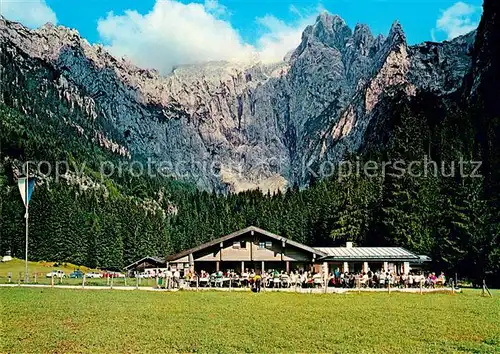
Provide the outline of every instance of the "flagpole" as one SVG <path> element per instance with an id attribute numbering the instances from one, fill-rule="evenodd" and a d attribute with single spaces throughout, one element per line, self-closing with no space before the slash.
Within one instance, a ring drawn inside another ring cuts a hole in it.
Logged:
<path id="1" fill-rule="evenodd" d="M 26 212 L 25 216 L 26 220 L 26 230 L 25 251 L 25 283 L 28 283 L 29 279 L 28 270 L 28 226 L 29 228 L 28 219 L 29 215 L 28 210 L 29 201 L 28 201 L 29 183 L 29 178 L 27 174 L 26 181 L 26 197 L 27 201 L 26 206 Z"/>
<path id="2" fill-rule="evenodd" d="M 31 181 L 31 187 L 30 182 L 29 174 L 30 173 L 26 172 L 26 177 L 22 177 L 18 179 L 18 186 L 23 202 L 25 206 L 26 232 L 25 238 L 25 283 L 29 282 L 28 263 L 28 243 L 29 221 L 29 203 L 35 184 L 36 179 L 34 176 Z"/>

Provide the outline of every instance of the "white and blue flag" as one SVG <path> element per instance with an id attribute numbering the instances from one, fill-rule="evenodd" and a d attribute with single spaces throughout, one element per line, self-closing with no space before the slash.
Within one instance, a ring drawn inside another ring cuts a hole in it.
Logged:
<path id="1" fill-rule="evenodd" d="M 26 208 L 28 207 L 34 188 L 36 179 L 35 177 L 23 177 L 18 179 L 18 186 L 20 191 L 23 202 Z"/>

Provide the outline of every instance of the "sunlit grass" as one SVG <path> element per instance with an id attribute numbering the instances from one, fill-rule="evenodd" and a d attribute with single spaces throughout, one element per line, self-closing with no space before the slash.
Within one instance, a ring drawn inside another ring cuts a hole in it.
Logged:
<path id="1" fill-rule="evenodd" d="M 53 283 L 51 278 L 46 278 L 46 274 L 54 270 L 62 270 L 66 276 L 64 279 L 54 278 L 54 284 L 73 285 L 82 285 L 82 279 L 71 279 L 69 274 L 78 269 L 84 273 L 91 272 L 98 272 L 98 270 L 79 265 L 75 265 L 70 263 L 61 263 L 56 266 L 54 262 L 38 262 L 28 261 L 29 277 L 29 283 L 33 283 L 49 285 Z M 14 257 L 10 262 L 0 262 L 0 284 L 4 284 L 9 283 L 8 275 L 11 275 L 10 283 L 24 283 L 25 261 Z M 113 278 L 113 286 L 146 286 L 151 287 L 155 285 L 155 279 L 142 279 L 136 285 L 136 279 Z M 111 280 L 104 278 L 97 279 L 93 278 L 87 278 L 84 283 L 88 286 L 110 286 Z M 35 272 L 37 276 L 35 279 Z"/>
<path id="2" fill-rule="evenodd" d="M 187 292 L 165 293 L 52 289 L 0 288 L 2 337 L 0 352 L 38 353 L 43 352 L 129 353 L 134 352 L 267 352 L 420 353 L 445 353 L 466 352 L 491 353 L 500 351 L 500 292 L 495 292 L 493 298 L 480 297 L 480 292 L 470 290 L 462 294 L 405 294 L 369 293 L 338 295 L 324 295 L 283 293 L 201 292 Z"/>
<path id="3" fill-rule="evenodd" d="M 44 277 L 46 273 L 48 273 L 53 270 L 61 270 L 65 272 L 67 276 L 76 269 L 80 269 L 82 272 L 86 272 L 90 270 L 90 268 L 84 266 L 80 266 L 69 263 L 62 263 L 57 266 L 54 266 L 55 262 L 36 262 L 28 261 L 28 270 L 31 279 L 32 277 L 33 279 L 34 273 L 38 273 L 38 277 Z M 14 258 L 8 262 L 0 262 L 0 277 L 3 278 L 7 277 L 8 273 L 11 272 L 13 279 L 17 280 L 19 276 L 19 273 L 21 273 L 21 278 L 25 277 L 24 276 L 25 268 L 25 261 L 21 259 Z"/>

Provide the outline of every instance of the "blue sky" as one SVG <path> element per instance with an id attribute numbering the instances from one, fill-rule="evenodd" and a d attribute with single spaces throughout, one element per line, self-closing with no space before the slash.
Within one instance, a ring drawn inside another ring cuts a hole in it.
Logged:
<path id="1" fill-rule="evenodd" d="M 352 28 L 357 23 L 363 23 L 368 24 L 374 33 L 387 33 L 393 21 L 397 19 L 401 22 L 410 43 L 416 43 L 431 39 L 431 32 L 442 12 L 458 2 L 454 0 L 334 0 L 319 2 L 279 0 L 222 0 L 218 2 L 230 11 L 229 21 L 239 30 L 242 37 L 249 41 L 254 41 L 258 35 L 254 19 L 268 14 L 273 15 L 285 21 L 291 21 L 295 19 L 293 12 L 289 11 L 291 5 L 300 10 L 310 11 L 319 6 L 332 13 L 340 15 Z M 111 11 L 117 15 L 129 9 L 134 9 L 144 15 L 153 8 L 155 0 L 110 0 L 106 1 L 90 0 L 72 0 L 70 7 L 67 0 L 47 0 L 47 5 L 55 11 L 59 24 L 78 29 L 83 36 L 93 43 L 99 41 L 99 36 L 97 32 L 97 21 Z M 441 40 L 446 39 L 446 32 L 436 32 L 436 39 Z M 482 0 L 468 0 L 467 4 L 481 6 Z M 479 13 L 472 17 L 478 22 Z M 181 3 L 195 2 L 185 0 Z"/>
<path id="2" fill-rule="evenodd" d="M 300 33 L 306 25 L 313 22 L 317 14 L 323 10 L 340 15 L 353 28 L 357 22 L 369 25 L 374 34 L 386 34 L 394 20 L 400 20 L 410 44 L 431 40 L 445 40 L 468 31 L 476 26 L 480 19 L 482 0 L 324 0 L 320 2 L 284 0 L 206 0 L 199 1 L 175 0 L 64 0 L 0 0 L 2 4 L 2 14 L 9 19 L 17 20 L 31 27 L 36 27 L 48 21 L 76 29 L 92 43 L 102 43 L 115 55 L 128 57 L 138 65 L 154 67 L 164 72 L 175 65 L 203 60 L 228 59 L 228 53 L 259 52 L 263 57 L 270 58 L 281 55 L 300 39 Z M 144 58 L 145 52 L 155 51 L 156 58 Z M 164 54 L 172 58 L 167 64 L 162 64 Z"/>

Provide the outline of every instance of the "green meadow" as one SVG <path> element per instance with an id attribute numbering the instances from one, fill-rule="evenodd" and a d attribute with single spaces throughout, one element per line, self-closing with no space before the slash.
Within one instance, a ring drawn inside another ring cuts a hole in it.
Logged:
<path id="1" fill-rule="evenodd" d="M 1 324 L 0 353 L 142 353 L 165 352 L 240 352 L 363 353 L 455 353 L 459 352 L 500 353 L 500 291 L 495 291 L 492 298 L 480 296 L 480 291 L 466 290 L 460 294 L 413 294 L 393 293 L 315 294 L 228 292 L 209 291 L 205 292 L 158 292 L 103 290 L 35 289 L 34 288 L 0 288 Z"/>

